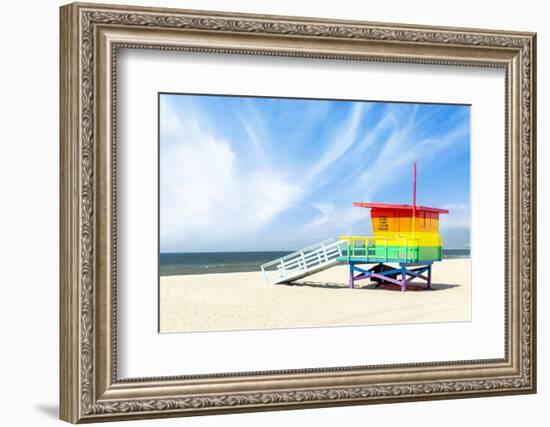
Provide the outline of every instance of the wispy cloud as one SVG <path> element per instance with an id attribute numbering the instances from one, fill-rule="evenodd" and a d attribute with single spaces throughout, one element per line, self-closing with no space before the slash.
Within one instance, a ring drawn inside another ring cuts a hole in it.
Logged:
<path id="1" fill-rule="evenodd" d="M 268 145 L 270 142 L 265 140 L 269 138 L 269 134 L 266 130 L 265 124 L 260 114 L 251 102 L 246 102 L 246 112 L 242 113 L 238 113 L 238 117 L 249 140 L 255 152 L 256 157 L 264 166 L 268 161 L 268 159 L 264 149 L 264 145 Z"/>
<path id="2" fill-rule="evenodd" d="M 443 135 L 422 138 L 418 136 L 423 134 L 422 124 L 417 124 L 415 120 L 416 114 L 411 114 L 404 124 L 394 126 L 385 139 L 379 142 L 382 146 L 378 155 L 373 161 L 366 164 L 363 170 L 357 176 L 354 189 L 358 192 L 367 189 L 363 194 L 369 200 L 383 188 L 391 187 L 392 183 L 411 175 L 411 165 L 416 161 L 429 165 L 440 154 L 461 141 L 469 134 L 469 122 L 463 122 L 451 129 Z"/>
<path id="3" fill-rule="evenodd" d="M 343 156 L 343 155 L 356 141 L 359 135 L 360 125 L 361 121 L 368 110 L 372 108 L 372 104 L 360 103 L 355 103 L 345 121 L 337 127 L 336 131 L 330 137 L 331 142 L 316 162 L 310 167 L 306 176 L 308 181 L 314 179 L 328 167 Z"/>
<path id="4" fill-rule="evenodd" d="M 322 202 L 318 202 L 311 205 L 319 212 L 310 222 L 306 223 L 304 230 L 315 238 L 309 240 L 316 240 L 343 235 L 371 235 L 370 212 L 368 209 L 364 209 L 351 206 L 351 204 L 338 206 L 330 203 Z"/>
<path id="5" fill-rule="evenodd" d="M 328 224 L 332 219 L 332 215 L 336 209 L 334 205 L 330 203 L 313 203 L 312 206 L 318 211 L 318 215 L 310 222 L 305 225 L 305 229 L 308 230 L 315 228 L 322 227 Z"/>
<path id="6" fill-rule="evenodd" d="M 467 204 L 445 204 L 441 208 L 449 210 L 449 215 L 442 215 L 440 219 L 440 225 L 441 229 L 448 229 L 454 227 L 459 227 L 470 228 L 470 206 Z"/>
<path id="7" fill-rule="evenodd" d="M 383 103 L 344 103 L 320 101 L 231 98 L 166 96 L 161 103 L 161 251 L 289 249 L 299 244 L 339 235 L 370 233 L 369 210 L 352 207 L 354 200 L 406 203 L 410 197 L 410 179 L 412 163 L 417 159 L 422 176 L 433 174 L 430 186 L 424 196 L 427 204 L 453 206 L 451 215 L 442 222 L 442 228 L 469 227 L 469 182 L 462 181 L 459 172 L 469 167 L 468 158 L 460 155 L 469 151 L 469 116 L 467 107 L 455 107 Z"/>
<path id="8" fill-rule="evenodd" d="M 167 127 L 161 127 L 161 139 L 174 137 L 172 131 L 177 130 L 177 142 L 163 147 L 161 157 L 161 208 L 161 251 L 177 250 L 183 246 L 209 248 L 214 251 L 217 246 L 223 248 L 232 243 L 252 237 L 257 230 L 264 226 L 293 203 L 301 195 L 302 189 L 277 170 L 262 168 L 255 170 L 242 170 L 239 166 L 239 161 L 231 146 L 230 142 L 213 135 L 196 120 L 183 120 L 173 121 L 173 112 L 168 105 L 164 105 L 163 112 L 170 120 L 162 123 Z M 199 113 L 195 110 L 191 116 L 198 117 Z"/>

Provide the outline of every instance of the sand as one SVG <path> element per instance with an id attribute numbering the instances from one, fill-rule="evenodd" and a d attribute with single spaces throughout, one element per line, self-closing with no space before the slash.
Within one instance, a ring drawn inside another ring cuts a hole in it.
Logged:
<path id="1" fill-rule="evenodd" d="M 347 265 L 339 265 L 300 280 L 292 285 L 266 285 L 260 272 L 230 273 L 160 277 L 160 332 L 174 332 L 334 326 L 462 321 L 469 321 L 471 316 L 470 259 L 452 259 L 434 263 L 432 273 L 432 290 L 411 290 L 405 291 L 375 288 L 368 280 L 360 283 L 354 290 L 347 287 L 348 274 Z"/>

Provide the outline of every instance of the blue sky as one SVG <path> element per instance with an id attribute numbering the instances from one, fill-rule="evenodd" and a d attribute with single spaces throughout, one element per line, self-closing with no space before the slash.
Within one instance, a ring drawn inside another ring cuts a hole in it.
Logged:
<path id="1" fill-rule="evenodd" d="M 470 108 L 466 106 L 403 103 L 161 94 L 160 102 L 160 252 L 192 252 L 286 250 L 297 249 L 324 239 L 341 235 L 370 235 L 369 209 L 353 207 L 352 201 L 392 203 L 411 203 L 413 161 L 418 163 L 417 204 L 447 208 L 451 213 L 442 217 L 441 232 L 446 248 L 469 248 L 470 188 Z"/>

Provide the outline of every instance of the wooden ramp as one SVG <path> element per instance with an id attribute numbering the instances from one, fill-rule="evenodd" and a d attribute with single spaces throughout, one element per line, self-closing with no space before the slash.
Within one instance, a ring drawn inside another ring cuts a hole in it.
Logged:
<path id="1" fill-rule="evenodd" d="M 267 284 L 274 284 L 291 282 L 341 263 L 338 258 L 342 256 L 342 250 L 347 246 L 347 242 L 333 238 L 315 244 L 295 252 L 262 265 L 261 268 L 264 279 Z"/>

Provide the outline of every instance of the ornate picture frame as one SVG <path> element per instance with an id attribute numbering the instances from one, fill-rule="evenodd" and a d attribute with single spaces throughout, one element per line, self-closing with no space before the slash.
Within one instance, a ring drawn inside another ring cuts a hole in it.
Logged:
<path id="1" fill-rule="evenodd" d="M 532 33 L 361 22 L 77 3 L 61 7 L 60 120 L 61 155 L 60 248 L 60 418 L 71 423 L 299 408 L 472 397 L 536 392 L 536 101 L 536 35 Z M 116 276 L 117 261 L 116 208 L 116 62 L 118 48 L 165 50 L 424 64 L 460 65 L 503 68 L 506 74 L 505 163 L 505 310 L 504 359 L 333 367 L 262 372 L 222 373 L 192 376 L 118 379 L 117 374 L 117 299 Z"/>

